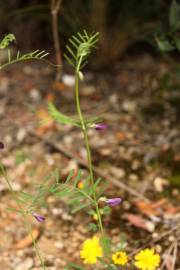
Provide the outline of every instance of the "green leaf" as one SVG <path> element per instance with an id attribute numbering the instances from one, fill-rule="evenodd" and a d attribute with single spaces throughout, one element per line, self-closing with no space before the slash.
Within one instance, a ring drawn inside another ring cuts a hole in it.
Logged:
<path id="1" fill-rule="evenodd" d="M 91 205 L 90 204 L 89 202 L 87 203 L 82 203 L 74 208 L 73 207 L 72 212 L 73 214 Z"/>
<path id="2" fill-rule="evenodd" d="M 174 50 L 174 46 L 171 44 L 169 40 L 164 37 L 156 37 L 156 41 L 159 49 L 164 52 L 169 51 L 170 51 Z"/>
<path id="3" fill-rule="evenodd" d="M 111 209 L 108 205 L 106 206 L 102 209 L 101 208 L 103 215 L 109 215 L 111 213 Z"/>
<path id="4" fill-rule="evenodd" d="M 107 236 L 102 236 L 100 239 L 100 243 L 101 243 L 103 248 L 104 254 L 110 254 L 111 252 L 111 238 Z"/>
<path id="5" fill-rule="evenodd" d="M 180 25 L 180 19 L 179 6 L 176 1 L 177 0 L 173 0 L 170 7 L 169 19 L 169 23 L 172 30 L 173 31 L 177 31 Z"/>
<path id="6" fill-rule="evenodd" d="M 68 263 L 68 266 L 70 266 L 74 268 L 75 269 L 81 270 L 85 270 L 82 266 L 74 263 Z"/>
<path id="7" fill-rule="evenodd" d="M 88 224 L 88 226 L 89 230 L 93 232 L 97 232 L 98 230 L 98 228 L 96 224 L 91 222 L 91 223 Z"/>
<path id="8" fill-rule="evenodd" d="M 82 171 L 83 170 L 78 170 L 78 174 L 77 175 L 73 181 L 73 185 L 76 186 L 80 180 L 81 179 Z"/>
<path id="9" fill-rule="evenodd" d="M 5 209 L 8 211 L 13 212 L 23 213 L 21 211 L 14 208 L 9 207 Z"/>
<path id="10" fill-rule="evenodd" d="M 180 51 L 180 37 L 174 37 L 174 40 L 177 50 Z"/>
<path id="11" fill-rule="evenodd" d="M 74 169 L 72 169 L 71 171 L 70 169 L 69 176 L 68 174 L 67 178 L 65 182 L 66 184 L 70 182 L 74 174 Z"/>
<path id="12" fill-rule="evenodd" d="M 57 167 L 52 173 L 52 175 L 55 179 L 55 182 L 58 183 L 59 183 L 60 179 L 59 169 L 58 171 Z"/>
<path id="13" fill-rule="evenodd" d="M 14 35 L 13 34 L 10 34 L 6 35 L 0 43 L 0 49 L 4 49 L 9 46 L 10 43 L 16 40 Z"/>
<path id="14" fill-rule="evenodd" d="M 67 187 L 62 190 L 54 194 L 57 195 L 55 196 L 62 198 L 68 196 L 70 196 L 72 194 L 72 190 L 68 187 Z"/>
<path id="15" fill-rule="evenodd" d="M 79 126 L 78 121 L 74 119 L 63 114 L 57 110 L 55 106 L 51 103 L 48 104 L 48 109 L 49 113 L 54 120 L 62 124 L 70 124 L 75 126 Z"/>
<path id="16" fill-rule="evenodd" d="M 34 200 L 34 196 L 28 193 L 21 191 L 19 193 L 20 200 L 21 199 L 28 202 L 29 201 L 30 201 Z"/>

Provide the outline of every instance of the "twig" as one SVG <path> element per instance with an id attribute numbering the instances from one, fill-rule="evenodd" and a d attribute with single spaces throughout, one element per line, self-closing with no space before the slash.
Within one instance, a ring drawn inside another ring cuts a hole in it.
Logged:
<path id="1" fill-rule="evenodd" d="M 178 247 L 178 242 L 180 238 L 178 238 L 175 242 L 173 254 L 173 258 L 172 269 L 170 270 L 175 270 L 176 261 L 177 257 L 177 255 L 178 249 L 177 251 Z"/>
<path id="2" fill-rule="evenodd" d="M 174 242 L 173 242 L 168 249 L 168 250 L 165 254 L 165 256 L 161 265 L 160 270 L 163 270 L 164 266 L 165 266 L 172 251 L 174 247 Z M 172 268 L 171 270 L 173 270 Z"/>
<path id="3" fill-rule="evenodd" d="M 61 80 L 62 70 L 62 62 L 61 51 L 59 38 L 58 29 L 58 14 L 60 10 L 60 5 L 61 7 L 62 0 L 51 0 L 51 6 L 52 24 L 52 30 L 53 34 L 54 46 L 56 57 L 57 70 L 56 75 L 56 81 L 60 81 Z"/>
<path id="4" fill-rule="evenodd" d="M 70 151 L 67 149 L 61 144 L 53 141 L 46 137 L 44 137 L 40 135 L 33 131 L 29 130 L 28 133 L 36 137 L 45 143 L 50 145 L 57 150 L 67 157 L 75 160 L 81 167 L 88 168 L 87 163 L 85 162 L 80 158 L 76 156 Z M 103 172 L 98 168 L 94 166 L 93 169 L 96 174 L 105 179 L 106 179 L 115 185 L 115 186 L 120 188 L 136 197 L 140 198 L 141 200 L 148 201 L 149 203 L 149 199 L 142 195 L 137 191 L 129 187 L 123 183 L 114 178 L 110 175 L 107 174 Z"/>
<path id="5" fill-rule="evenodd" d="M 169 230 L 163 233 L 156 238 L 151 241 L 152 242 L 148 241 L 148 243 L 142 246 L 131 253 L 130 256 L 132 256 L 142 249 L 146 248 L 147 246 L 151 246 L 155 244 L 157 242 L 158 242 L 165 237 L 169 235 L 173 232 L 179 229 L 180 229 L 180 223 L 179 223 L 173 228 L 172 228 Z"/>

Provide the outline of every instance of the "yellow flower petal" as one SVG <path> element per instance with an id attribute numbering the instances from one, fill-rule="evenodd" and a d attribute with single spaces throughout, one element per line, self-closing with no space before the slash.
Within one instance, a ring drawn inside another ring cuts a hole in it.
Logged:
<path id="1" fill-rule="evenodd" d="M 80 252 L 80 257 L 85 260 L 84 261 L 85 264 L 95 264 L 97 262 L 97 258 L 103 256 L 103 251 L 101 245 L 100 247 L 99 238 L 95 236 L 93 238 L 85 240 L 82 246 L 82 248 Z"/>
<path id="2" fill-rule="evenodd" d="M 128 258 L 125 252 L 120 251 L 115 253 L 112 255 L 112 260 L 114 264 L 121 265 L 126 265 L 128 261 Z"/>
<path id="3" fill-rule="evenodd" d="M 156 254 L 154 250 L 155 249 L 146 249 L 141 251 L 135 256 L 135 260 L 136 260 L 134 264 L 136 267 L 142 270 L 153 270 L 157 269 L 157 268 L 160 264 L 160 258 L 159 254 Z"/>

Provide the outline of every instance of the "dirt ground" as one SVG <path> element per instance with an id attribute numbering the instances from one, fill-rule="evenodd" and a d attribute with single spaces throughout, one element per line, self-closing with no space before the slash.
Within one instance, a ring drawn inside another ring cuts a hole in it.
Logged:
<path id="1" fill-rule="evenodd" d="M 122 204 L 112 209 L 110 216 L 104 219 L 105 227 L 115 245 L 123 235 L 127 245 L 127 253 L 132 254 L 142 247 L 153 247 L 161 254 L 163 266 L 159 269 L 180 269 L 180 232 L 179 228 L 180 212 L 180 120 L 180 81 L 178 64 L 169 59 L 156 59 L 147 54 L 138 56 L 126 59 L 112 68 L 111 72 L 86 72 L 84 81 L 81 86 L 81 99 L 83 112 L 88 115 L 100 115 L 109 128 L 103 131 L 89 130 L 89 134 L 96 176 L 103 176 L 109 183 L 106 193 L 107 197 L 122 197 Z M 75 113 L 74 96 L 73 87 L 63 83 L 54 83 L 54 69 L 42 63 L 25 63 L 10 67 L 0 72 L 0 141 L 4 142 L 6 148 L 0 152 L 1 161 L 7 170 L 15 191 L 23 191 L 34 192 L 36 185 L 54 169 L 58 168 L 63 180 L 67 175 L 69 170 L 82 168 L 83 173 L 87 176 L 86 157 L 81 132 L 74 127 L 66 126 L 60 126 L 50 119 L 47 112 L 47 103 L 52 100 L 62 112 L 70 115 Z M 92 220 L 83 212 L 72 215 L 67 203 L 52 196 L 47 196 L 47 208 L 38 209 L 46 218 L 45 222 L 39 224 L 35 219 L 31 218 L 33 229 L 39 246 L 44 256 L 48 270 L 62 270 L 68 261 L 82 263 L 79 257 L 79 250 L 83 241 L 92 234 L 88 229 L 88 223 Z M 0 256 L 1 270 L 17 270 L 40 269 L 39 262 L 35 255 L 21 216 L 16 213 L 7 211 L 6 207 L 15 207 L 15 203 L 2 176 L 0 182 L 0 239 Z M 64 74 L 63 78 L 68 84 L 72 84 L 72 77 Z M 39 121 L 45 119 L 49 121 L 40 125 Z M 172 263 L 176 259 L 175 267 Z"/>

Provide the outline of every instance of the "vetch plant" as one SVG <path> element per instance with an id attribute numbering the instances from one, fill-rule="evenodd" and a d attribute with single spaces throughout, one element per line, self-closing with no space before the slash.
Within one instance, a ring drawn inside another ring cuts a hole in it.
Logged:
<path id="1" fill-rule="evenodd" d="M 12 56 L 11 50 L 8 48 L 12 42 L 15 42 L 16 40 L 15 36 L 12 34 L 7 34 L 0 42 L 0 53 L 1 51 L 2 50 L 7 49 L 7 55 L 8 61 L 4 63 L 0 64 L 0 69 L 4 68 L 9 65 L 19 62 L 30 60 L 43 60 L 49 53 L 43 50 L 44 51 L 36 50 L 25 54 L 21 54 L 19 50 L 14 58 L 14 56 Z"/>
<path id="2" fill-rule="evenodd" d="M 85 240 L 79 252 L 79 256 L 85 265 L 91 265 L 94 269 L 118 270 L 121 267 L 132 266 L 142 270 L 156 270 L 160 263 L 160 256 L 155 253 L 154 249 L 148 249 L 142 250 L 136 255 L 134 259 L 129 257 L 125 250 L 126 246 L 123 242 L 114 247 L 104 229 L 102 216 L 108 214 L 111 207 L 116 207 L 122 202 L 122 198 L 108 198 L 104 197 L 104 192 L 108 184 L 100 178 L 96 179 L 94 175 L 90 145 L 88 135 L 88 129 L 95 128 L 98 132 L 107 128 L 106 124 L 102 122 L 100 118 L 96 117 L 85 117 L 81 108 L 79 89 L 79 81 L 84 79 L 83 70 L 88 61 L 88 58 L 91 52 L 96 46 L 98 39 L 99 33 L 88 34 L 85 30 L 83 32 L 73 36 L 69 39 L 69 43 L 66 47 L 68 52 L 65 56 L 70 65 L 74 68 L 75 78 L 75 100 L 78 117 L 71 117 L 61 113 L 51 102 L 48 107 L 49 113 L 54 120 L 63 125 L 72 125 L 82 130 L 84 141 L 86 148 L 88 168 L 88 176 L 84 178 L 80 169 L 74 177 L 74 170 L 70 171 L 65 181 L 62 181 L 58 170 L 54 171 L 48 176 L 44 180 L 37 188 L 36 192 L 33 195 L 22 191 L 17 194 L 14 190 L 8 175 L 2 164 L 0 162 L 0 171 L 5 180 L 14 199 L 18 208 L 9 208 L 10 211 L 18 212 L 24 220 L 27 229 L 32 239 L 35 251 L 40 261 L 41 269 L 46 270 L 45 261 L 33 236 L 30 218 L 34 218 L 38 223 L 43 223 L 46 217 L 40 214 L 39 209 L 46 204 L 46 198 L 48 194 L 54 195 L 58 198 L 65 198 L 67 203 L 70 205 L 73 213 L 86 208 L 88 214 L 93 217 L 94 222 L 90 223 L 89 226 L 95 235 Z M 8 51 L 9 61 L 0 66 L 2 68 L 13 63 L 29 59 L 43 59 L 48 54 L 43 52 L 39 53 L 32 52 L 21 57 L 18 55 L 14 60 Z M 10 42 L 15 40 L 14 36 L 10 34 L 3 39 L 0 43 L 0 48 L 3 49 L 9 46 Z M 84 266 L 70 262 L 63 270 L 74 270 L 72 269 L 86 270 Z M 0 150 L 3 152 L 4 144 L 0 141 Z M 99 268 L 94 268 L 95 264 Z"/>
<path id="3" fill-rule="evenodd" d="M 86 149 L 89 174 L 82 182 L 81 170 L 74 179 L 73 175 L 73 171 L 70 172 L 65 182 L 61 183 L 60 181 L 53 186 L 51 192 L 58 197 L 62 198 L 66 198 L 68 203 L 72 206 L 72 212 L 74 212 L 87 208 L 89 213 L 97 223 L 90 223 L 90 228 L 97 234 L 90 238 L 86 239 L 82 245 L 80 252 L 80 257 L 85 265 L 98 265 L 98 268 L 91 268 L 94 269 L 118 270 L 120 265 L 123 267 L 133 265 L 142 270 L 154 270 L 160 265 L 160 256 L 154 253 L 154 250 L 148 249 L 145 250 L 136 255 L 134 263 L 132 258 L 129 258 L 122 245 L 112 253 L 112 247 L 110 238 L 107 235 L 103 227 L 102 216 L 107 213 L 109 213 L 109 207 L 114 207 L 120 204 L 122 200 L 121 198 L 109 198 L 103 197 L 104 190 L 106 189 L 106 184 L 101 182 L 100 178 L 96 180 L 94 176 L 91 152 L 88 135 L 88 131 L 90 128 L 94 128 L 98 131 L 105 130 L 108 126 L 98 118 L 94 117 L 86 118 L 81 110 L 79 82 L 84 79 L 83 70 L 88 61 L 88 57 L 93 49 L 96 48 L 96 44 L 100 33 L 96 33 L 88 34 L 85 30 L 82 32 L 72 36 L 69 40 L 69 44 L 66 46 L 68 53 L 64 55 L 69 64 L 74 68 L 75 80 L 75 98 L 78 117 L 72 117 L 62 114 L 51 102 L 49 105 L 49 113 L 59 124 L 69 124 L 81 129 L 83 134 L 84 142 Z M 70 262 L 63 270 L 70 270 L 74 269 L 85 270 L 84 266 Z"/>

